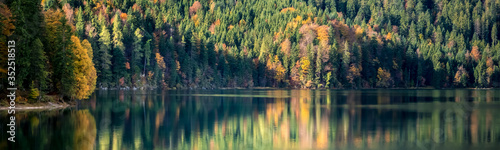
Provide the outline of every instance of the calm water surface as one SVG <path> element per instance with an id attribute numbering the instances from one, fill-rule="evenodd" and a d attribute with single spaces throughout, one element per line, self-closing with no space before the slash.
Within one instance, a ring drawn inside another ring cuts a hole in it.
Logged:
<path id="1" fill-rule="evenodd" d="M 9 116 L 6 111 L 0 111 L 0 138 L 0 149 L 177 149 L 394 149 L 414 149 L 423 150 L 446 149 L 500 149 L 500 90 L 477 90 L 462 89 L 458 90 L 185 90 L 163 91 L 97 91 L 90 100 L 82 101 L 78 107 L 61 110 L 26 111 L 17 113 L 16 144 L 8 142 L 7 125 Z"/>

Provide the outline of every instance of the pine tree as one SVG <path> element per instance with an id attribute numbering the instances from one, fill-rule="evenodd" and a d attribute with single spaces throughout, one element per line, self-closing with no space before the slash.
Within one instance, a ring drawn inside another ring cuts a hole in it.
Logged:
<path id="1" fill-rule="evenodd" d="M 74 34 L 70 32 L 70 26 L 66 24 L 67 22 L 65 17 L 61 17 L 60 21 L 62 24 L 58 30 L 62 31 L 60 46 L 60 50 L 57 51 L 53 59 L 56 65 L 55 65 L 53 74 L 57 74 L 54 80 L 57 80 L 56 86 L 62 95 L 69 97 L 76 92 L 74 87 L 76 80 L 74 70 L 75 69 L 72 61 L 75 56 L 72 52 L 70 48 L 71 44 L 73 44 L 71 40 L 71 35 Z"/>
<path id="2" fill-rule="evenodd" d="M 52 90 L 58 92 L 64 96 L 68 96 L 72 93 L 71 86 L 74 82 L 73 73 L 73 66 L 69 65 L 73 56 L 71 52 L 68 48 L 71 44 L 71 40 L 70 38 L 72 34 L 71 26 L 68 24 L 66 19 L 62 11 L 50 9 L 45 12 L 46 32 L 45 48 L 51 68 L 49 69 L 51 72 L 52 86 Z"/>
<path id="3" fill-rule="evenodd" d="M 336 6 L 336 4 L 335 0 L 325 0 L 325 8 L 330 9 L 330 11 L 328 12 L 335 13 L 337 12 Z"/>
<path id="4" fill-rule="evenodd" d="M 206 45 L 206 42 L 200 38 L 200 40 L 198 41 L 200 45 L 199 47 L 200 47 L 198 51 L 199 51 L 200 55 L 199 56 L 199 60 L 202 68 L 204 68 L 208 66 L 208 60 L 209 56 L 208 55 L 209 53 L 207 49 L 205 43 Z"/>
<path id="5" fill-rule="evenodd" d="M 142 37 L 143 39 L 142 31 L 138 28 L 137 28 L 134 33 L 135 34 L 134 39 L 132 54 L 132 59 L 131 64 L 132 74 L 137 75 L 141 72 L 140 67 L 141 66 L 143 66 L 144 69 L 146 64 L 146 61 L 141 61 L 143 60 L 143 56 L 144 51 L 142 48 Z M 144 59 L 144 60 L 148 60 L 146 59 Z"/>
<path id="6" fill-rule="evenodd" d="M 151 42 L 152 40 L 150 39 L 148 40 L 147 40 L 144 46 L 144 66 L 146 69 L 146 66 L 150 66 L 150 62 L 152 55 Z M 145 71 L 146 70 L 142 71 L 145 72 Z"/>
<path id="7" fill-rule="evenodd" d="M 497 39 L 498 35 L 497 37 L 498 32 L 497 29 L 497 24 L 493 24 L 493 26 L 491 32 L 491 37 L 492 43 L 491 41 L 492 45 L 498 44 L 497 43 Z"/>
<path id="8" fill-rule="evenodd" d="M 47 57 L 43 49 L 43 45 L 39 38 L 36 38 L 36 39 L 33 44 L 33 48 L 31 53 L 34 57 L 31 59 L 32 63 L 30 66 L 30 70 L 32 73 L 30 78 L 34 83 L 35 81 L 36 87 L 40 90 L 45 90 L 47 87 L 48 82 L 49 84 L 48 73 L 49 73 L 46 66 L 48 65 L 47 62 Z"/>
<path id="9" fill-rule="evenodd" d="M 76 35 L 81 38 L 85 37 L 84 36 L 84 29 L 85 21 L 83 17 L 83 15 L 84 11 L 83 13 L 81 6 L 78 11 L 76 21 L 77 21 L 76 26 Z"/>
<path id="10" fill-rule="evenodd" d="M 211 39 L 206 40 L 206 48 L 208 59 L 208 65 L 212 67 L 213 68 L 215 67 L 216 61 L 216 56 L 215 47 L 213 42 L 212 40 L 214 39 L 209 38 Z"/>
<path id="11" fill-rule="evenodd" d="M 476 87 L 485 87 L 487 86 L 486 69 L 486 63 L 484 59 L 481 59 L 477 65 L 474 69 L 474 74 Z"/>
<path id="12" fill-rule="evenodd" d="M 42 80 L 46 77 L 46 73 L 42 72 L 34 72 L 36 71 L 31 69 L 36 66 L 45 64 L 46 57 L 43 52 L 43 46 L 38 38 L 43 36 L 42 32 L 44 29 L 42 25 L 43 19 L 40 8 L 41 8 L 39 1 L 13 1 L 11 5 L 12 11 L 12 16 L 14 16 L 14 26 L 16 27 L 12 35 L 14 39 L 18 39 L 15 41 L 17 50 L 16 53 L 16 85 L 21 89 L 25 88 L 29 88 L 32 80 Z M 4 47 L 7 45 L 3 45 Z M 32 55 L 37 54 L 39 55 Z"/>
<path id="13" fill-rule="evenodd" d="M 356 12 L 357 8 L 356 10 L 356 4 L 354 0 L 347 0 L 347 4 L 346 5 L 347 9 L 347 13 L 345 14 L 349 17 L 348 18 L 352 19 L 356 16 L 357 10 Z"/>
<path id="14" fill-rule="evenodd" d="M 344 48 L 342 58 L 342 71 L 341 69 L 343 77 L 344 78 L 346 78 L 349 71 L 348 72 L 350 65 L 350 59 L 351 55 L 348 42 L 346 40 L 344 43 Z"/>
<path id="15" fill-rule="evenodd" d="M 321 57 L 321 51 L 318 50 L 316 56 L 315 78 L 315 83 L 318 87 L 319 88 L 320 88 L 324 85 L 320 85 L 322 74 L 323 67 Z"/>
<path id="16" fill-rule="evenodd" d="M 121 31 L 121 25 L 118 14 L 116 14 L 113 21 L 113 38 L 112 42 L 113 46 L 112 53 L 112 58 L 113 66 L 112 64 L 113 72 L 113 80 L 117 85 L 115 86 L 123 86 L 124 82 L 120 80 L 126 79 L 128 79 L 129 78 L 125 78 L 126 74 L 126 65 L 125 67 L 126 62 L 124 52 L 125 47 L 122 41 L 123 39 L 123 35 Z"/>
<path id="17" fill-rule="evenodd" d="M 99 40 L 100 44 L 99 55 L 96 59 L 98 63 L 96 66 L 97 66 L 98 74 L 98 83 L 100 83 L 100 86 L 104 87 L 108 87 L 109 83 L 110 83 L 112 78 L 111 65 L 111 59 L 112 57 L 109 52 L 110 52 L 111 46 L 111 36 L 105 24 L 105 22 L 104 22 L 102 23 L 101 24 L 101 31 L 99 35 Z"/>

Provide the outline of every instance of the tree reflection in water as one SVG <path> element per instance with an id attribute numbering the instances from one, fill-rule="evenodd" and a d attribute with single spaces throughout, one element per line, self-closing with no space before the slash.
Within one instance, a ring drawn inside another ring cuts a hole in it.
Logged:
<path id="1" fill-rule="evenodd" d="M 8 134 L 1 134 L 2 141 L 0 144 L 0 149 L 70 149 L 79 150 L 94 149 L 96 141 L 96 122 L 92 114 L 87 110 L 65 109 L 67 110 L 55 110 L 33 111 L 26 112 L 20 111 L 16 111 L 16 143 L 7 142 Z M 1 112 L 1 122 L 7 124 L 7 118 L 11 115 L 7 115 L 7 112 Z M 5 131 L 4 126 L 1 131 Z"/>
<path id="2" fill-rule="evenodd" d="M 342 90 L 200 90 L 178 91 L 145 92 L 137 91 L 100 91 L 82 106 L 65 110 L 21 112 L 16 116 L 19 126 L 15 146 L 2 140 L 0 148 L 33 149 L 191 149 L 328 149 L 332 148 L 345 149 L 407 149 L 468 148 L 481 149 L 498 147 L 500 142 L 500 119 L 493 116 L 500 113 L 499 90 Z M 3 139 L 7 139 L 7 134 L 1 134 Z M 2 117 L 7 118 L 6 112 L 2 112 Z M 1 119 L 2 123 L 7 124 L 6 119 Z"/>

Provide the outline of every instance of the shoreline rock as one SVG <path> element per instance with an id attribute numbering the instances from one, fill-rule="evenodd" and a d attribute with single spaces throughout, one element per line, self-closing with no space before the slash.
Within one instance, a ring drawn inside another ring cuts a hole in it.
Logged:
<path id="1" fill-rule="evenodd" d="M 58 109 L 62 109 L 73 106 L 75 106 L 67 103 L 58 103 L 46 102 L 48 103 L 43 103 L 25 104 L 16 104 L 14 109 L 17 111 L 30 110 L 49 110 Z M 9 107 L 4 106 L 0 106 L 0 111 L 4 111 L 9 110 Z"/>

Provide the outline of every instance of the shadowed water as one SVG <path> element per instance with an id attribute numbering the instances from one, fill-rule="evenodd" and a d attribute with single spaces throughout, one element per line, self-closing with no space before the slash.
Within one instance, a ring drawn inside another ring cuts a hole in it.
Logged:
<path id="1" fill-rule="evenodd" d="M 82 101 L 78 107 L 61 110 L 52 110 L 17 112 L 16 144 L 8 142 L 7 126 L 9 117 L 6 111 L 0 111 L 1 132 L 0 149 L 219 149 L 414 149 L 422 150 L 445 149 L 499 149 L 500 143 L 500 90 L 483 90 L 460 89 L 456 90 L 186 90 L 164 91 L 98 91 L 88 100 Z"/>

